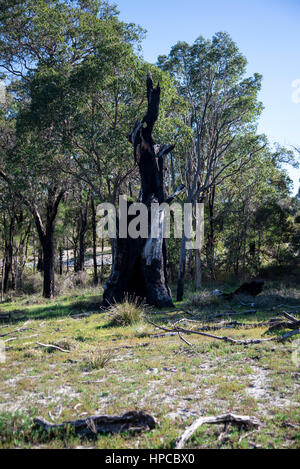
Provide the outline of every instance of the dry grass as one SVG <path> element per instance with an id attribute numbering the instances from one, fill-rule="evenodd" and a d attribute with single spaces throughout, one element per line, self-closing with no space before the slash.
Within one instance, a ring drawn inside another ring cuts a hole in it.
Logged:
<path id="1" fill-rule="evenodd" d="M 208 290 L 204 290 L 198 293 L 191 294 L 188 299 L 187 304 L 188 307 L 197 308 L 204 308 L 208 306 L 219 306 L 224 300 L 219 296 L 213 294 L 209 291 Z"/>
<path id="2" fill-rule="evenodd" d="M 124 327 L 142 323 L 144 318 L 144 312 L 143 307 L 139 306 L 139 305 L 137 300 L 131 300 L 127 298 L 123 304 L 116 304 L 111 306 L 108 312 L 108 316 L 111 321 L 111 325 L 119 327 Z"/>
<path id="3" fill-rule="evenodd" d="M 226 441 L 217 441 L 223 427 L 201 427 L 188 444 L 187 448 L 250 448 L 252 443 L 263 448 L 300 448 L 299 396 L 300 386 L 299 361 L 299 336 L 281 344 L 270 342 L 249 347 L 235 346 L 205 337 L 190 338 L 195 347 L 188 347 L 176 336 L 161 336 L 155 328 L 145 322 L 137 323 L 144 310 L 136 304 L 115 305 L 113 311 L 118 311 L 124 321 L 124 310 L 130 309 L 130 325 L 116 327 L 107 321 L 107 315 L 101 312 L 77 319 L 69 316 L 75 311 L 88 311 L 95 299 L 96 290 L 87 291 L 69 296 L 29 306 L 21 298 L 18 303 L 1 305 L 4 312 L 16 309 L 21 310 L 31 319 L 26 326 L 32 329 L 12 333 L 26 323 L 24 319 L 15 323 L 0 323 L 1 334 L 11 333 L 17 340 L 6 343 L 6 362 L 0 365 L 0 448 L 65 448 L 88 447 L 130 449 L 172 449 L 178 437 L 197 417 L 229 413 L 254 416 L 263 422 L 263 426 L 251 435 L 234 428 L 228 430 Z M 137 436 L 127 435 L 99 435 L 98 441 L 89 442 L 70 435 L 48 436 L 33 430 L 33 418 L 40 416 L 48 420 L 50 411 L 56 423 L 83 418 L 93 415 L 118 415 L 132 410 L 144 410 L 158 419 L 161 427 Z M 217 325 L 214 319 L 211 324 L 225 327 L 216 334 L 242 339 L 263 337 L 268 327 L 226 329 L 227 322 L 220 319 Z M 276 302 L 287 304 L 296 303 L 296 293 L 283 286 L 273 285 L 262 294 L 266 298 L 277 290 Z M 241 316 L 237 321 L 249 324 L 271 319 L 276 315 L 268 303 L 265 308 L 258 308 L 255 316 Z M 177 310 L 161 312 L 155 315 L 155 322 L 167 326 L 185 316 L 177 303 Z M 47 353 L 47 349 L 35 346 L 37 341 L 46 344 L 70 345 L 70 353 Z M 228 302 L 214 307 L 218 312 L 229 307 L 241 312 L 250 308 Z M 209 324 L 209 318 L 205 317 L 203 324 Z M 191 310 L 183 302 L 181 308 Z M 38 338 L 30 338 L 31 334 L 38 334 Z"/>
<path id="4" fill-rule="evenodd" d="M 90 356 L 83 361 L 82 365 L 82 369 L 86 372 L 90 372 L 90 371 L 103 369 L 110 363 L 114 356 L 113 351 L 104 351 L 100 348 L 92 352 Z"/>

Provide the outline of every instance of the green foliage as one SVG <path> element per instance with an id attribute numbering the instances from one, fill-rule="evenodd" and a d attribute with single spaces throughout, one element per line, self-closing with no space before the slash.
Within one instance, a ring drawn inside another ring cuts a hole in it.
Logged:
<path id="1" fill-rule="evenodd" d="M 139 52 L 144 31 L 135 24 L 119 21 L 117 8 L 105 1 L 95 0 L 71 1 L 49 0 L 27 1 L 0 1 L 0 47 L 1 75 L 7 82 L 6 104 L 0 104 L 0 169 L 1 183 L 0 228 L 3 244 L 0 249 L 7 252 L 8 228 L 6 221 L 12 209 L 11 198 L 21 204 L 22 221 L 14 232 L 14 239 L 21 240 L 28 222 L 33 214 L 40 241 L 52 214 L 57 222 L 55 231 L 56 247 L 63 249 L 66 245 L 78 254 L 85 209 L 87 209 L 87 222 L 83 244 L 84 249 L 92 245 L 90 197 L 97 203 L 108 201 L 117 203 L 119 194 L 127 194 L 131 200 L 138 200 L 140 186 L 137 169 L 127 137 L 136 119 L 142 117 L 146 109 L 145 80 L 147 70 L 151 71 L 155 83 L 159 82 L 162 90 L 160 113 L 154 136 L 156 142 L 176 144 L 175 150 L 166 157 L 166 191 L 171 194 L 179 184 L 186 184 L 184 201 L 205 203 L 205 244 L 201 254 L 201 271 L 205 278 L 256 275 L 269 265 L 294 265 L 299 252 L 299 199 L 290 199 L 291 182 L 282 168 L 284 164 L 297 164 L 295 154 L 282 146 L 269 147 L 266 137 L 257 134 L 257 123 L 263 107 L 258 98 L 262 80 L 261 74 L 245 77 L 247 60 L 227 33 L 217 33 L 210 39 L 200 37 L 191 45 L 181 41 L 173 46 L 168 56 L 159 57 L 157 65 L 146 63 Z M 176 282 L 181 241 L 172 239 L 169 243 L 171 281 Z M 193 252 L 188 261 L 190 279 L 195 280 L 196 261 Z M 30 234 L 28 252 L 32 252 L 38 236 Z M 14 255 L 19 250 L 15 242 Z"/>

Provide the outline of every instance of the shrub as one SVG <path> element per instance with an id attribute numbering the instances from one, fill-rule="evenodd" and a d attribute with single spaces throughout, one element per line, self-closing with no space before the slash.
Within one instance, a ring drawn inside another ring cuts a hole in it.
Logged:
<path id="1" fill-rule="evenodd" d="M 112 305 L 109 310 L 108 315 L 111 319 L 111 324 L 117 326 L 129 326 L 135 324 L 141 323 L 143 321 L 144 313 L 143 308 L 139 306 L 137 300 L 131 300 L 127 298 L 124 303 Z"/>
<path id="2" fill-rule="evenodd" d="M 109 350 L 105 351 L 99 349 L 91 353 L 90 357 L 85 359 L 82 365 L 83 370 L 87 372 L 91 371 L 105 368 L 113 358 L 113 352 Z"/>

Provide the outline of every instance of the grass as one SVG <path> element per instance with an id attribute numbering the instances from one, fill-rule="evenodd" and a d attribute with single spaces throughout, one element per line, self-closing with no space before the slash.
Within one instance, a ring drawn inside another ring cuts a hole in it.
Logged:
<path id="1" fill-rule="evenodd" d="M 90 357 L 86 358 L 83 362 L 83 363 L 82 367 L 83 371 L 88 372 L 95 370 L 104 369 L 111 361 L 113 357 L 114 356 L 112 351 L 104 351 L 100 349 L 99 349 L 92 352 L 91 353 Z"/>
<path id="2" fill-rule="evenodd" d="M 108 311 L 108 315 L 111 319 L 110 326 L 124 327 L 129 326 L 136 324 L 143 323 L 144 312 L 142 308 L 138 304 L 137 300 L 131 300 L 127 298 L 125 302 L 121 304 L 112 305 Z"/>
<path id="3" fill-rule="evenodd" d="M 6 343 L 6 363 L 0 363 L 0 448 L 7 448 L 143 448 L 172 449 L 179 434 L 198 417 L 231 412 L 255 416 L 263 422 L 263 426 L 252 434 L 230 427 L 224 440 L 218 441 L 223 426 L 202 426 L 187 444 L 187 448 L 300 448 L 299 380 L 300 376 L 299 363 L 293 358 L 300 347 L 299 337 L 282 344 L 268 343 L 247 347 L 235 346 L 203 337 L 189 337 L 194 344 L 193 348 L 186 346 L 177 336 L 149 337 L 161 333 L 143 320 L 143 309 L 136 305 L 117 305 L 108 315 L 99 309 L 99 291 L 93 289 L 77 290 L 57 298 L 52 302 L 46 302 L 37 296 L 17 298 L 0 306 L 1 312 L 19 311 L 27 318 L 13 322 L 0 321 L 0 335 L 15 332 L 1 339 L 17 338 Z M 81 440 L 71 434 L 59 434 L 49 437 L 33 427 L 33 418 L 40 416 L 50 421 L 49 410 L 55 423 L 100 414 L 121 414 L 132 410 L 143 410 L 155 416 L 160 422 L 160 428 L 138 435 L 102 435 L 95 441 Z M 293 287 L 272 283 L 255 301 L 256 316 L 234 316 L 238 321 L 249 324 L 274 317 L 282 304 L 300 307 L 299 291 Z M 241 313 L 249 308 L 236 299 L 231 302 L 217 303 L 205 293 L 205 302 L 187 306 L 188 299 L 177 305 L 179 311 L 167 311 L 151 316 L 157 323 L 168 325 L 185 316 L 181 309 L 193 310 L 200 318 L 209 311 L 224 312 L 231 308 Z M 251 338 L 264 336 L 267 327 L 252 329 L 237 328 L 217 331 L 221 335 L 229 335 L 235 338 Z M 39 347 L 36 342 L 59 345 L 70 354 Z M 88 317 L 72 318 L 76 313 L 93 313 Z M 113 323 L 111 314 L 120 318 Z M 24 325 L 24 330 L 14 331 Z"/>

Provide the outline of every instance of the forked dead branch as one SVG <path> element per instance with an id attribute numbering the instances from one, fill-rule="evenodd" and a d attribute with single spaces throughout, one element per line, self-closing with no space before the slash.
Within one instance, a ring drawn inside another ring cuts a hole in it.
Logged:
<path id="1" fill-rule="evenodd" d="M 190 426 L 189 426 L 176 442 L 175 449 L 184 449 L 185 444 L 202 425 L 211 424 L 223 424 L 227 425 L 231 424 L 248 429 L 246 428 L 257 428 L 261 425 L 260 421 L 253 417 L 245 416 L 241 416 L 233 414 L 226 414 L 220 416 L 202 417 L 198 419 Z"/>
<path id="2" fill-rule="evenodd" d="M 245 340 L 238 340 L 230 337 L 211 334 L 203 331 L 204 328 L 196 330 L 181 327 L 180 324 L 188 323 L 197 325 L 201 324 L 201 320 L 182 319 L 174 323 L 172 327 L 167 327 L 161 326 L 148 319 L 147 322 L 156 328 L 168 333 L 177 333 L 180 339 L 188 345 L 193 347 L 193 345 L 183 337 L 183 334 L 190 335 L 196 335 L 211 338 L 216 340 L 230 343 L 234 345 L 254 345 L 274 341 L 280 342 L 285 341 L 294 336 L 300 334 L 300 321 L 296 318 L 287 313 L 280 313 L 291 320 L 287 322 L 281 323 L 275 322 L 268 331 L 273 330 L 274 325 L 278 328 L 279 324 L 284 324 L 285 329 L 293 329 L 281 336 L 276 336 L 268 338 L 261 338 Z M 259 326 L 255 323 L 252 327 L 255 328 Z M 251 323 L 246 327 L 251 328 Z"/>

